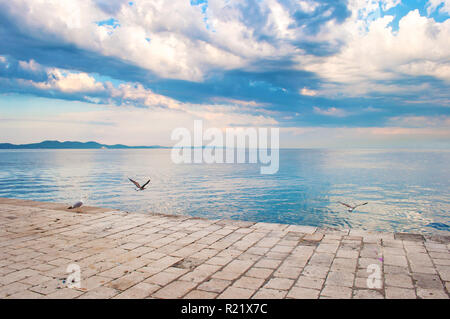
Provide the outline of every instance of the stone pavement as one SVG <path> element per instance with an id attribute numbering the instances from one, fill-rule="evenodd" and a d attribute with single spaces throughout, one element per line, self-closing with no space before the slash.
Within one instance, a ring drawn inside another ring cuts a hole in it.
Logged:
<path id="1" fill-rule="evenodd" d="M 450 282 L 450 238 L 439 236 L 431 237 L 414 234 L 385 233 L 353 230 L 329 230 L 306 226 L 203 219 L 184 216 L 174 216 L 124 212 L 92 207 L 83 207 L 74 211 L 65 209 L 67 205 L 0 198 L 0 298 L 445 298 L 449 298 Z M 68 265 L 81 268 L 81 287 L 68 288 Z"/>

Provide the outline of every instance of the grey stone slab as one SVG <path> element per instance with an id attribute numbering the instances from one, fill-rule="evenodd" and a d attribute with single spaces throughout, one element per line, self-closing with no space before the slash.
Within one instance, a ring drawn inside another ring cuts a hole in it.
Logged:
<path id="1" fill-rule="evenodd" d="M 427 274 L 423 274 L 413 273 L 413 275 L 412 276 L 415 284 L 418 288 L 427 289 L 443 289 L 443 285 L 440 279 L 437 275 Z"/>

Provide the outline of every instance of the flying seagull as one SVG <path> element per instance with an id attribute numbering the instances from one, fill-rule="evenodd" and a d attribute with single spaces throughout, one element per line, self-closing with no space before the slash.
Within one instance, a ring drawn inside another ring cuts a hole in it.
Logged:
<path id="1" fill-rule="evenodd" d="M 68 208 L 68 209 L 72 209 L 81 207 L 83 204 L 83 202 L 81 201 L 79 201 L 77 202 L 71 206 L 69 207 Z"/>
<path id="2" fill-rule="evenodd" d="M 349 212 L 353 212 L 353 210 L 360 206 L 362 206 L 368 204 L 368 202 L 367 202 L 360 204 L 352 206 L 350 205 L 339 201 L 339 203 L 349 208 L 348 210 Z"/>
<path id="3" fill-rule="evenodd" d="M 144 190 L 147 185 L 148 183 L 149 185 L 150 179 L 143 185 L 142 186 L 137 182 L 131 179 L 132 178 L 127 178 L 137 187 L 137 190 Z"/>

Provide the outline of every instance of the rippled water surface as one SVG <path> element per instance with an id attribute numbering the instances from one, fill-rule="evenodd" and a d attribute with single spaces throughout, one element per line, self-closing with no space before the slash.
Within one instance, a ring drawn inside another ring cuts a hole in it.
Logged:
<path id="1" fill-rule="evenodd" d="M 0 150 L 0 197 L 7 197 L 71 203 L 85 196 L 86 204 L 130 211 L 148 211 L 173 214 L 185 214 L 210 218 L 222 218 L 333 227 L 391 231 L 408 231 L 450 234 L 450 151 L 368 150 L 280 150 L 280 168 L 278 173 L 273 175 L 260 175 L 259 164 L 172 164 L 169 149 L 147 150 Z M 149 176 L 153 180 L 146 191 L 136 192 L 127 177 L 143 181 Z M 352 213 L 348 212 L 338 201 L 351 203 L 370 202 Z"/>

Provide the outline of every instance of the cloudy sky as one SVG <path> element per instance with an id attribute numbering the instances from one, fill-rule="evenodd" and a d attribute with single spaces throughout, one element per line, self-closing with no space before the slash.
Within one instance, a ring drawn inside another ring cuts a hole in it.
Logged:
<path id="1" fill-rule="evenodd" d="M 90 141 L 136 145 L 171 145 L 170 134 L 175 127 L 193 127 L 193 119 L 203 119 L 206 127 L 279 127 L 281 147 L 413 147 L 450 148 L 450 0 L 324 0 L 320 1 L 308 0 L 126 0 L 0 0 L 0 142 L 27 143 L 49 139 Z"/>

